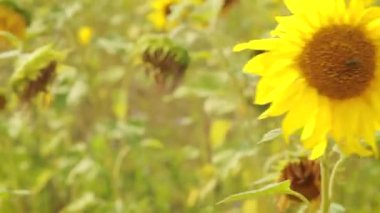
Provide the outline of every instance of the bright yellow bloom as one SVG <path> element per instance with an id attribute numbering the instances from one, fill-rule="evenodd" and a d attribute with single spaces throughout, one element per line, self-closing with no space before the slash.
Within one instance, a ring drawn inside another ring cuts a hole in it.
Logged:
<path id="1" fill-rule="evenodd" d="M 283 132 L 286 139 L 297 131 L 301 129 L 301 139 L 305 148 L 312 149 L 311 158 L 316 158 L 324 154 L 328 139 L 332 137 L 344 154 L 358 154 L 362 156 L 377 154 L 375 131 L 380 130 L 380 7 L 368 7 L 371 2 L 367 0 L 352 0 L 348 3 L 344 0 L 284 0 L 292 15 L 277 18 L 278 25 L 272 32 L 273 38 L 252 41 L 235 46 L 234 51 L 240 51 L 246 49 L 267 51 L 253 58 L 245 65 L 244 70 L 249 73 L 260 75 L 255 101 L 256 104 L 271 104 L 270 108 L 262 114 L 260 118 L 285 114 L 282 125 Z"/>
<path id="2" fill-rule="evenodd" d="M 209 135 L 209 139 L 213 147 L 218 147 L 222 145 L 225 141 L 228 133 L 230 130 L 232 126 L 232 124 L 230 120 L 224 119 L 216 119 L 211 123 Z"/>
<path id="3" fill-rule="evenodd" d="M 85 46 L 89 44 L 91 42 L 93 35 L 93 28 L 92 28 L 88 26 L 82 26 L 78 31 L 78 35 L 77 35 L 79 43 Z"/>
<path id="4" fill-rule="evenodd" d="M 148 20 L 154 25 L 157 30 L 163 31 L 167 31 L 172 29 L 178 26 L 178 24 L 188 20 L 191 15 L 194 6 L 198 6 L 206 2 L 203 0 L 151 0 L 151 7 L 152 11 L 147 16 Z M 181 8 L 177 11 L 173 11 L 177 9 L 177 8 Z"/>
<path id="5" fill-rule="evenodd" d="M 28 24 L 26 18 L 22 12 L 17 10 L 9 4 L 3 3 L 0 2 L 0 31 L 9 33 L 16 37 L 20 39 L 23 39 L 25 35 L 27 24 Z M 9 38 L 5 37 L 4 35 L 0 35 L 0 51 L 5 49 L 9 47 L 10 43 Z"/>
<path id="6" fill-rule="evenodd" d="M 167 30 L 174 26 L 175 24 L 174 22 L 170 20 L 170 16 L 172 12 L 172 6 L 174 6 L 177 2 L 178 4 L 178 0 L 153 0 L 151 4 L 151 6 L 153 10 L 148 16 L 148 18 L 158 30 Z"/>

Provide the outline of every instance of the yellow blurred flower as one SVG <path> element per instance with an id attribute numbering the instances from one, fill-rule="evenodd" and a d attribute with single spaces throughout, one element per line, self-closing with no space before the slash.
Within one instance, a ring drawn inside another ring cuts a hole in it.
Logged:
<path id="1" fill-rule="evenodd" d="M 154 25 L 157 30 L 163 31 L 167 31 L 177 26 L 180 22 L 185 21 L 189 18 L 191 13 L 193 12 L 194 6 L 198 6 L 204 3 L 206 1 L 202 0 L 151 0 L 151 11 L 147 17 L 150 22 Z M 180 12 L 173 17 L 174 11 L 173 11 L 177 6 L 181 6 Z"/>
<path id="2" fill-rule="evenodd" d="M 168 18 L 171 15 L 172 11 L 172 6 L 174 6 L 177 2 L 178 4 L 178 0 L 153 0 L 151 3 L 152 11 L 148 16 L 148 18 L 158 30 L 166 30 L 174 26 L 176 24 Z"/>
<path id="3" fill-rule="evenodd" d="M 85 46 L 89 44 L 92 40 L 94 32 L 92 27 L 88 26 L 83 26 L 78 30 L 78 34 L 77 35 L 79 43 Z"/>
<path id="4" fill-rule="evenodd" d="M 380 126 L 380 61 L 378 57 L 380 49 L 379 37 L 380 21 L 380 8 L 368 6 L 369 1 L 359 0 L 352 0 L 348 2 L 344 0 L 311 0 L 307 1 L 291 0 L 285 0 L 286 5 L 293 15 L 277 18 L 278 26 L 272 33 L 273 38 L 252 41 L 235 46 L 234 51 L 240 51 L 246 49 L 267 51 L 250 60 L 244 68 L 246 72 L 262 76 L 257 86 L 256 104 L 271 104 L 270 108 L 262 114 L 260 118 L 265 118 L 271 116 L 278 116 L 286 113 L 282 127 L 286 139 L 298 130 L 302 130 L 301 139 L 305 148 L 312 150 L 311 158 L 317 158 L 324 154 L 329 138 L 333 138 L 341 150 L 346 154 L 358 154 L 364 156 L 377 154 L 375 135 Z"/>
<path id="5" fill-rule="evenodd" d="M 186 205 L 189 207 L 194 207 L 199 198 L 199 193 L 200 193 L 198 189 L 196 188 L 194 188 L 190 190 L 187 200 Z"/>
<path id="6" fill-rule="evenodd" d="M 254 213 L 261 212 L 258 209 L 258 201 L 254 199 L 249 199 L 245 201 L 242 204 L 241 211 L 239 212 L 244 213 Z"/>
<path id="7" fill-rule="evenodd" d="M 28 18 L 26 14 L 22 10 L 18 9 L 15 5 L 6 1 L 4 2 L 0 2 L 0 32 L 4 33 L 9 33 L 19 39 L 23 39 L 25 37 L 27 25 L 28 25 Z M 1 51 L 10 47 L 11 42 L 9 37 L 5 35 L 0 35 L 0 51 Z"/>
<path id="8" fill-rule="evenodd" d="M 211 124 L 209 135 L 209 139 L 213 147 L 218 147 L 222 145 L 225 141 L 227 135 L 232 126 L 232 125 L 231 121 L 224 119 L 216 119 L 218 120 L 214 120 Z"/>

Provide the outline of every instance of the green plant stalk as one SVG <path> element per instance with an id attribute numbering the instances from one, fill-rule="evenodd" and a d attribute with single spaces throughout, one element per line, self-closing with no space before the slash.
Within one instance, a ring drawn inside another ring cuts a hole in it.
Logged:
<path id="1" fill-rule="evenodd" d="M 329 212 L 330 204 L 330 200 L 329 189 L 330 191 L 329 184 L 329 170 L 328 166 L 327 157 L 325 154 L 321 159 L 320 163 L 321 175 L 321 212 L 323 213 L 327 213 Z"/>
<path id="2" fill-rule="evenodd" d="M 329 184 L 329 197 L 330 201 L 333 200 L 334 188 L 334 184 L 337 171 L 341 164 L 344 162 L 345 158 L 345 157 L 341 155 L 339 159 L 335 164 L 331 172 Z"/>

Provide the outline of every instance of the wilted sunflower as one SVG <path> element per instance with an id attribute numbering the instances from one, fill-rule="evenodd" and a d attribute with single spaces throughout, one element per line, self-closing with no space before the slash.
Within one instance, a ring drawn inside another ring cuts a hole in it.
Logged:
<path id="1" fill-rule="evenodd" d="M 143 49 L 142 55 L 142 59 L 145 64 L 148 65 L 147 69 L 148 73 L 152 73 L 158 86 L 162 88 L 166 88 L 171 90 L 175 88 L 181 81 L 184 76 L 190 61 L 190 57 L 188 51 L 184 47 L 180 46 L 171 40 L 167 38 L 158 37 L 153 36 L 141 39 L 142 50 Z"/>
<path id="2" fill-rule="evenodd" d="M 287 163 L 282 169 L 281 174 L 279 181 L 290 180 L 291 185 L 290 186 L 291 189 L 303 195 L 307 200 L 311 202 L 316 201 L 320 198 L 321 184 L 321 176 L 319 162 L 314 160 L 309 160 L 305 158 L 300 158 L 299 160 L 292 162 Z M 283 211 L 288 208 L 289 201 L 302 201 L 296 197 L 292 195 L 284 195 L 280 197 L 277 203 L 279 210 Z"/>
<path id="3" fill-rule="evenodd" d="M 153 0 L 151 3 L 152 11 L 148 16 L 148 18 L 158 30 L 166 30 L 169 28 L 173 27 L 174 23 L 168 19 L 171 14 L 172 12 L 172 6 L 174 6 L 177 2 L 178 4 L 178 0 Z"/>
<path id="4" fill-rule="evenodd" d="M 255 104 L 271 104 L 270 108 L 262 114 L 260 118 L 265 118 L 269 116 L 278 116 L 286 113 L 282 125 L 283 132 L 286 139 L 298 130 L 302 130 L 301 139 L 305 148 L 312 149 L 312 158 L 316 158 L 324 154 L 330 136 L 345 154 L 350 154 L 354 153 L 365 156 L 377 153 L 375 137 L 375 131 L 379 129 L 380 113 L 380 61 L 379 57 L 380 45 L 380 7 L 369 7 L 370 0 L 352 0 L 348 3 L 344 0 L 311 0 L 307 1 L 297 0 L 285 0 L 285 3 L 293 15 L 277 18 L 278 24 L 277 28 L 272 32 L 273 38 L 252 41 L 235 46 L 234 50 L 239 51 L 247 49 L 268 51 L 249 60 L 244 69 L 246 72 L 260 75 L 261 79 L 257 86 Z"/>
<path id="5" fill-rule="evenodd" d="M 42 92 L 46 92 L 48 86 L 52 81 L 56 74 L 57 64 L 65 58 L 65 54 L 57 51 L 53 49 L 51 45 L 47 45 L 38 49 L 32 53 L 24 56 L 20 58 L 15 71 L 11 77 L 10 82 L 13 89 L 18 95 L 21 100 L 26 102 L 30 100 L 37 95 Z"/>
<path id="6" fill-rule="evenodd" d="M 0 31 L 6 32 L 11 34 L 19 39 L 20 39 L 24 38 L 26 30 L 26 28 L 29 22 L 29 15 L 25 11 L 21 9 L 12 1 L 0 1 Z M 8 48 L 10 43 L 9 38 L 3 35 L 0 35 L 0 51 L 5 49 Z"/>

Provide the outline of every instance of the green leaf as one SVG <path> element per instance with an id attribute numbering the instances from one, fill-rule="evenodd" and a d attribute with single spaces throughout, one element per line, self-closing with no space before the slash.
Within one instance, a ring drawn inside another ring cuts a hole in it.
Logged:
<path id="1" fill-rule="evenodd" d="M 340 204 L 336 203 L 332 203 L 330 207 L 330 211 L 328 212 L 335 213 L 342 213 L 346 212 L 346 211 L 345 207 Z"/>
<path id="2" fill-rule="evenodd" d="M 265 133 L 261 140 L 257 143 L 259 144 L 266 143 L 264 142 L 269 142 L 275 139 L 281 135 L 282 133 L 281 129 L 279 128 L 271 130 L 269 132 Z"/>
<path id="3" fill-rule="evenodd" d="M 21 50 L 16 49 L 18 50 L 12 50 L 4 52 L 1 52 L 0 55 L 0 60 L 8 59 L 19 56 L 21 52 L 19 51 Z"/>
<path id="4" fill-rule="evenodd" d="M 147 138 L 149 139 L 144 139 L 141 143 L 142 146 L 147 148 L 158 149 L 163 149 L 164 147 L 163 143 L 160 140 L 152 138 Z"/>
<path id="5" fill-rule="evenodd" d="M 62 212 L 68 213 L 69 212 L 82 212 L 86 209 L 93 205 L 96 205 L 97 201 L 97 200 L 94 194 L 90 192 L 87 192 L 64 208 Z"/>
<path id="6" fill-rule="evenodd" d="M 6 39 L 15 47 L 19 47 L 21 46 L 21 42 L 19 38 L 11 33 L 7 31 L 1 31 L 0 29 L 0 36 Z"/>
<path id="7" fill-rule="evenodd" d="M 262 188 L 255 190 L 240 193 L 232 195 L 217 203 L 217 205 L 224 203 L 248 199 L 253 199 L 265 196 L 272 196 L 284 194 L 292 195 L 298 198 L 304 202 L 309 203 L 307 199 L 302 195 L 290 189 L 290 180 L 287 180 L 279 183 L 275 183 L 268 185 L 267 185 Z"/>

